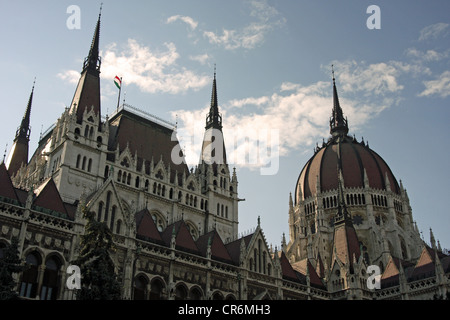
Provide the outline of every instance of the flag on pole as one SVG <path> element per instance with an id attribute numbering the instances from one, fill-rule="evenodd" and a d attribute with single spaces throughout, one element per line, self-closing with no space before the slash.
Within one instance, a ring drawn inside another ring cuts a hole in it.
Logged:
<path id="1" fill-rule="evenodd" d="M 120 78 L 117 76 L 116 76 L 114 80 L 114 84 L 116 85 L 118 89 L 121 89 L 121 82 L 122 82 Z"/>

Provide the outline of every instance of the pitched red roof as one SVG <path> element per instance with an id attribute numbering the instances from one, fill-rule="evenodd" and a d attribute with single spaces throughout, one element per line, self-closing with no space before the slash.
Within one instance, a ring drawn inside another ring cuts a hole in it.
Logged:
<path id="1" fill-rule="evenodd" d="M 37 195 L 34 201 L 33 200 L 33 205 L 65 214 L 67 217 L 69 216 L 62 199 L 52 178 L 50 178 L 42 185 L 37 189 Z"/>
<path id="2" fill-rule="evenodd" d="M 0 196 L 13 200 L 14 200 L 20 203 L 20 201 L 14 188 L 9 174 L 3 161 L 0 165 Z"/>
<path id="3" fill-rule="evenodd" d="M 201 254 L 191 235 L 184 221 L 182 220 L 169 225 L 162 233 L 161 236 L 164 242 L 168 246 L 170 246 L 172 235 L 175 232 L 175 239 L 176 249 L 199 255 Z"/>
<path id="4" fill-rule="evenodd" d="M 315 287 L 324 290 L 326 290 L 326 288 L 321 280 L 314 267 L 311 263 L 307 258 L 304 259 L 297 262 L 292 265 L 292 268 L 303 276 L 305 276 L 306 278 L 307 272 L 309 272 L 310 284 Z"/>
<path id="5" fill-rule="evenodd" d="M 336 259 L 336 257 L 343 263 L 351 267 L 353 266 L 353 258 L 355 257 L 357 261 L 361 255 L 360 250 L 359 241 L 354 227 L 345 223 L 335 227 L 333 246 L 334 246 L 335 250 L 333 248 L 333 256 L 332 260 Z"/>
<path id="6" fill-rule="evenodd" d="M 240 253 L 241 241 L 243 240 L 245 244 L 246 249 L 247 248 L 252 238 L 254 233 L 253 233 L 244 237 L 228 243 L 224 246 L 226 247 L 233 262 L 237 265 L 239 265 L 240 257 Z"/>
<path id="7" fill-rule="evenodd" d="M 280 261 L 283 279 L 285 279 L 290 281 L 301 282 L 299 276 L 298 278 L 297 274 L 287 258 L 284 252 L 282 250 L 280 257 Z"/>
<path id="8" fill-rule="evenodd" d="M 140 238 L 144 240 L 154 242 L 160 244 L 165 244 L 160 234 L 148 209 L 144 209 L 139 212 L 135 215 L 137 235 Z"/>
<path id="9" fill-rule="evenodd" d="M 123 109 L 110 119 L 110 135 L 108 143 L 108 149 L 115 150 L 119 144 L 119 152 L 123 152 L 127 146 L 133 156 L 137 151 L 138 159 L 138 167 L 145 166 L 146 171 L 152 158 L 155 165 L 161 158 L 166 165 L 170 164 L 171 170 L 171 180 L 174 180 L 175 170 L 181 176 L 183 172 L 189 173 L 186 163 L 176 164 L 172 161 L 172 152 L 179 144 L 178 140 L 171 138 L 174 131 L 150 120 L 135 114 L 125 109 Z M 147 162 L 143 165 L 143 159 Z"/>
<path id="10" fill-rule="evenodd" d="M 213 230 L 199 237 L 196 242 L 198 248 L 202 255 L 206 256 L 207 252 L 208 242 L 211 241 L 211 259 L 217 260 L 228 263 L 233 263 L 232 259 L 220 236 L 219 235 L 216 230 Z"/>

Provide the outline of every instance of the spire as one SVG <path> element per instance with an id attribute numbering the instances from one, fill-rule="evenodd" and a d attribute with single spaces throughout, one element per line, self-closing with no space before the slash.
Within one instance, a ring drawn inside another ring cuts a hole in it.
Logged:
<path id="1" fill-rule="evenodd" d="M 218 103 L 217 93 L 216 72 L 216 67 L 214 67 L 214 76 L 212 89 L 211 100 L 210 110 L 206 120 L 206 126 L 205 128 L 207 129 L 211 127 L 221 130 L 222 128 L 222 117 L 219 112 Z"/>
<path id="2" fill-rule="evenodd" d="M 339 100 L 336 87 L 335 80 L 334 69 L 332 64 L 333 86 L 333 105 L 332 116 L 330 120 L 330 133 L 334 136 L 340 136 L 348 134 L 348 124 L 347 119 L 344 119 L 342 108 L 340 106 Z"/>
<path id="3" fill-rule="evenodd" d="M 337 167 L 338 179 L 338 211 L 336 212 L 335 219 L 335 225 L 341 223 L 352 224 L 351 221 L 350 215 L 347 209 L 345 202 L 343 190 L 343 181 L 342 183 L 343 177 L 342 171 L 341 152 L 341 146 L 339 142 L 337 148 L 338 163 Z"/>
<path id="4" fill-rule="evenodd" d="M 32 102 L 34 92 L 35 82 L 35 78 L 33 84 L 32 89 L 30 95 L 25 113 L 22 119 L 21 124 L 16 133 L 16 135 L 15 139 L 16 141 L 19 137 L 24 138 L 28 141 L 29 141 L 29 137 L 31 129 L 30 128 L 30 118 Z"/>
<path id="5" fill-rule="evenodd" d="M 101 59 L 99 55 L 100 21 L 101 23 L 101 7 L 93 37 L 88 55 L 84 60 L 82 72 L 71 104 L 70 114 L 76 114 L 76 119 L 77 123 L 82 123 L 83 117 L 85 112 L 89 112 L 92 108 L 98 119 L 99 130 L 101 131 L 100 88 L 100 71 Z"/>
<path id="6" fill-rule="evenodd" d="M 100 10 L 100 11 L 93 38 L 90 48 L 89 52 L 88 57 L 85 58 L 83 66 L 83 71 L 88 70 L 95 73 L 100 73 L 100 68 L 101 60 L 99 56 L 99 45 L 100 27 L 100 23 L 102 6 L 101 5 Z"/>
<path id="7" fill-rule="evenodd" d="M 28 157 L 30 134 L 31 130 L 30 125 L 30 117 L 33 97 L 35 84 L 35 79 L 33 85 L 26 109 L 20 125 L 16 132 L 15 138 L 9 154 L 8 158 L 6 162 L 6 166 L 10 175 L 13 176 L 20 168 L 22 164 L 27 165 L 28 163 Z"/>
<path id="8" fill-rule="evenodd" d="M 227 164 L 226 155 L 226 151 L 222 129 L 222 117 L 219 112 L 217 95 L 216 72 L 214 68 L 214 75 L 211 98 L 211 104 L 209 113 L 207 115 L 206 120 L 205 133 L 202 146 L 202 150 L 200 158 L 200 162 L 205 161 L 209 164 Z M 217 166 L 214 169 L 216 175 Z"/>

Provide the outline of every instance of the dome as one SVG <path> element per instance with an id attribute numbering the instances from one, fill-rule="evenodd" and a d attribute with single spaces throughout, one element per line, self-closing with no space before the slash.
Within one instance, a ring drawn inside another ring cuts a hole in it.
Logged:
<path id="1" fill-rule="evenodd" d="M 325 192 L 338 189 L 338 168 L 342 170 L 343 184 L 343 188 L 363 188 L 367 187 L 376 190 L 390 190 L 397 194 L 401 194 L 399 185 L 392 172 L 386 162 L 363 141 L 359 142 L 355 138 L 348 135 L 348 123 L 346 118 L 344 118 L 342 110 L 340 106 L 336 88 L 334 76 L 333 77 L 333 107 L 332 116 L 330 119 L 330 129 L 331 137 L 327 143 L 324 142 L 321 148 L 317 147 L 315 153 L 302 169 L 297 182 L 295 196 L 296 204 L 303 200 L 315 195 L 319 192 Z"/>
<path id="2" fill-rule="evenodd" d="M 337 139 L 332 139 L 315 152 L 314 156 L 306 163 L 301 172 L 297 182 L 296 199 L 297 204 L 303 199 L 316 195 L 317 191 L 324 192 L 338 189 L 338 165 L 341 165 L 344 185 L 344 188 L 360 188 L 369 187 L 373 189 L 387 190 L 388 184 L 392 192 L 400 195 L 400 189 L 397 181 L 386 162 L 377 153 L 372 150 L 363 142 L 359 142 L 355 139 L 347 136 L 346 137 Z M 339 164 L 338 149 L 340 153 L 341 164 Z"/>

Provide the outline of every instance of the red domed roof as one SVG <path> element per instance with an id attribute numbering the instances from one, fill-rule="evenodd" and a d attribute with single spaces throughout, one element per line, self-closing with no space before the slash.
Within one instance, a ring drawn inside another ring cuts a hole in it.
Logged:
<path id="1" fill-rule="evenodd" d="M 302 171 L 297 182 L 296 198 L 297 204 L 300 200 L 299 185 L 303 194 L 303 200 L 316 194 L 318 182 L 320 185 L 320 192 L 324 192 L 338 188 L 338 148 L 340 148 L 340 154 L 344 186 L 346 188 L 365 188 L 365 171 L 367 176 L 369 185 L 367 187 L 374 189 L 386 190 L 388 182 L 392 191 L 400 195 L 400 189 L 397 181 L 386 162 L 375 152 L 362 142 L 358 142 L 353 138 L 346 136 L 338 139 L 332 139 L 315 153 L 313 157 L 307 162 Z M 388 181 L 385 180 L 387 176 Z"/>
<path id="2" fill-rule="evenodd" d="M 349 129 L 347 120 L 344 116 L 339 102 L 333 70 L 333 106 L 332 115 L 330 119 L 330 129 L 331 137 L 327 143 L 323 143 L 322 148 L 317 148 L 315 154 L 306 164 L 302 170 L 298 179 L 296 187 L 296 203 L 298 203 L 303 199 L 316 195 L 317 192 L 324 192 L 338 189 L 338 168 L 341 169 L 344 183 L 343 188 L 360 188 L 369 187 L 373 189 L 387 190 L 387 184 L 394 193 L 400 194 L 400 189 L 397 181 L 385 161 L 375 152 L 368 147 L 363 141 L 359 142 L 354 138 L 347 135 Z"/>

